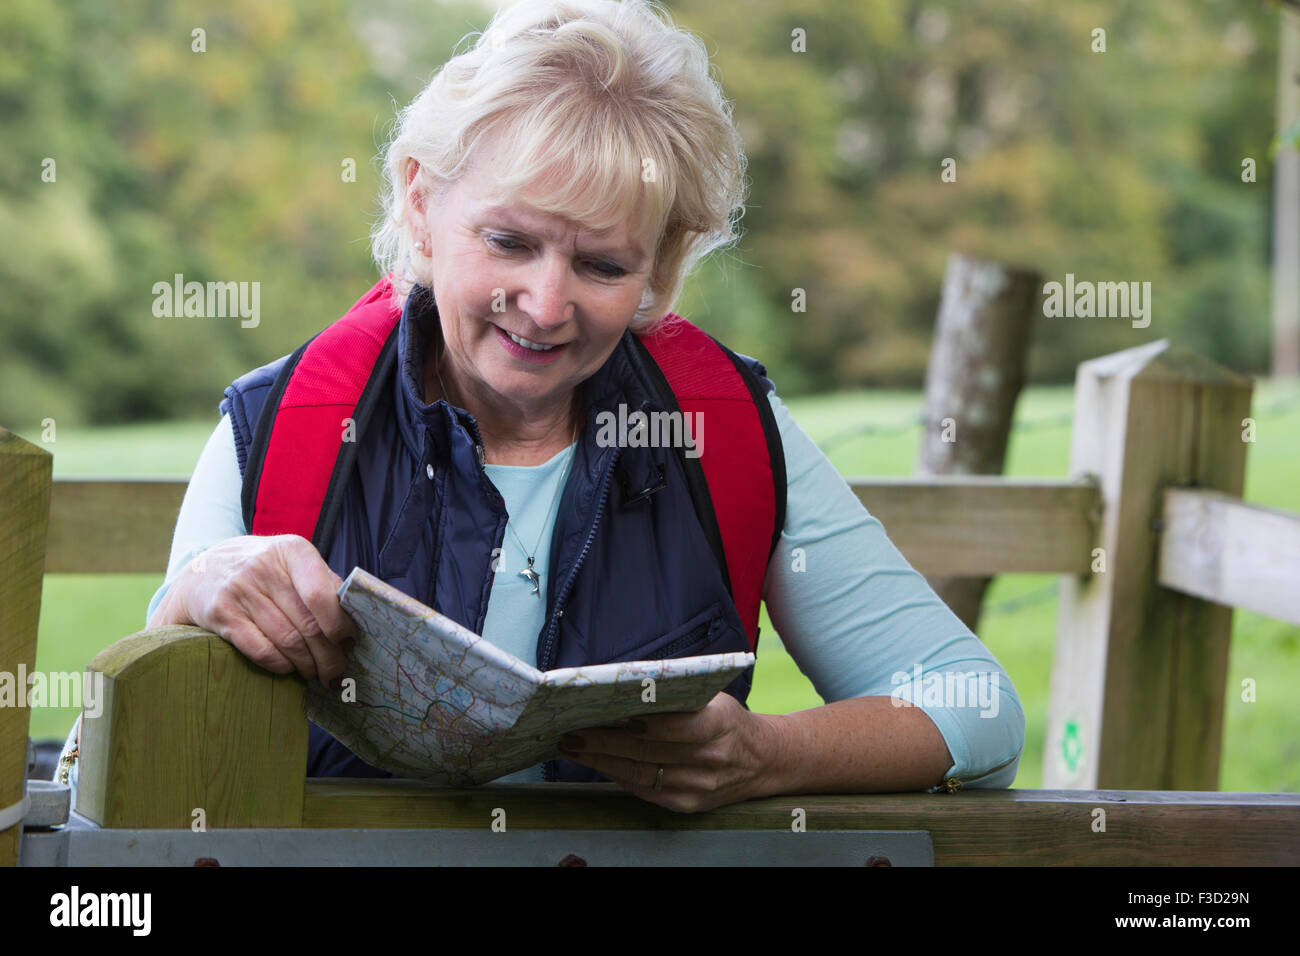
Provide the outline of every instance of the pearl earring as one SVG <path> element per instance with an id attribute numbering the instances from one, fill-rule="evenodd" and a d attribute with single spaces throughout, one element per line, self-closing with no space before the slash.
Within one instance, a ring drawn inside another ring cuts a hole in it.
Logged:
<path id="1" fill-rule="evenodd" d="M 418 252 L 423 252 L 425 245 L 423 241 L 416 241 L 414 244 L 414 249 Z"/>

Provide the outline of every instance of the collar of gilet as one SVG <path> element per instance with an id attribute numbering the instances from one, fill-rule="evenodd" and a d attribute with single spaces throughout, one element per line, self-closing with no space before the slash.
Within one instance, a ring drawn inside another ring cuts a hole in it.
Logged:
<path id="1" fill-rule="evenodd" d="M 434 298 L 429 289 L 417 284 L 407 298 L 399 323 L 394 397 L 397 423 L 403 443 L 417 460 L 427 459 L 438 468 L 449 464 L 468 475 L 477 475 L 475 441 L 478 426 L 472 414 L 442 399 L 429 403 L 424 402 L 425 359 L 429 348 L 442 348 L 442 330 Z M 586 474 L 594 483 L 613 448 L 599 447 L 596 438 L 602 411 L 625 416 L 638 409 L 646 413 L 665 410 L 628 329 L 604 364 L 580 385 L 586 413 L 584 430 L 572 471 Z M 665 448 L 623 447 L 621 453 L 618 478 L 627 494 L 656 485 L 665 465 Z"/>

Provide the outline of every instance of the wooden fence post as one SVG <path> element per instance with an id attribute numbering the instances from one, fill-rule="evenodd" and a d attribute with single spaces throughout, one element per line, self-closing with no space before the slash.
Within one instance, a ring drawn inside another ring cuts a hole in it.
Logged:
<path id="1" fill-rule="evenodd" d="M 27 705 L 27 682 L 17 678 L 34 670 L 52 476 L 52 455 L 0 426 L 0 673 L 9 679 L 15 697 L 12 702 L 0 702 L 0 811 L 22 801 L 25 791 L 30 710 Z M 20 823 L 0 831 L 0 866 L 14 866 L 17 861 L 22 827 Z"/>
<path id="2" fill-rule="evenodd" d="M 218 636 L 197 627 L 168 626 L 145 630 L 117 642 L 97 655 L 88 666 L 92 679 L 104 681 L 99 715 L 84 710 L 76 811 L 104 827 L 185 829 L 201 823 L 204 828 L 292 827 L 301 826 L 308 740 L 304 682 L 296 675 L 279 675 L 260 669 Z"/>
<path id="3" fill-rule="evenodd" d="M 1025 363 L 1042 279 L 1038 273 L 1010 268 L 1004 264 L 960 254 L 949 255 L 926 380 L 925 421 L 917 467 L 921 476 L 1001 474 L 1015 407 L 1025 376 Z M 936 593 L 973 632 L 977 629 L 983 599 L 992 577 L 927 577 Z"/>
<path id="4" fill-rule="evenodd" d="M 1165 488 L 1198 487 L 1241 495 L 1245 457 L 1242 420 L 1250 415 L 1252 380 L 1162 340 L 1083 363 L 1077 372 L 1071 475 L 1095 474 L 1099 479 L 1102 501 L 1100 537 L 1089 575 L 1062 577 L 1044 770 L 1044 788 L 1214 790 L 1218 784 L 1231 609 L 1159 586 L 1157 565 Z"/>

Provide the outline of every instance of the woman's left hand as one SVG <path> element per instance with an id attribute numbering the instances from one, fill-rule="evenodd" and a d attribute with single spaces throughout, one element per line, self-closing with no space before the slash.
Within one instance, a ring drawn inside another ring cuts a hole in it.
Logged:
<path id="1" fill-rule="evenodd" d="M 695 712 L 643 716 L 632 719 L 623 727 L 593 727 L 565 736 L 559 750 L 567 758 L 595 770 L 638 797 L 679 812 L 697 812 L 780 791 L 773 778 L 779 741 L 776 715 L 756 714 L 746 709 L 730 695 L 720 691 L 704 708 Z M 653 788 L 662 765 L 661 789 Z"/>

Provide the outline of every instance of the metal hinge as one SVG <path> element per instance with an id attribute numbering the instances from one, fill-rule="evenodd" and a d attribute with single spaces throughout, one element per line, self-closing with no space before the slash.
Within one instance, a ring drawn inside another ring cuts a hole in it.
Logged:
<path id="1" fill-rule="evenodd" d="M 71 750 L 60 759 L 57 769 L 56 781 L 61 784 L 68 785 L 72 765 L 79 756 L 79 747 L 75 747 Z"/>

